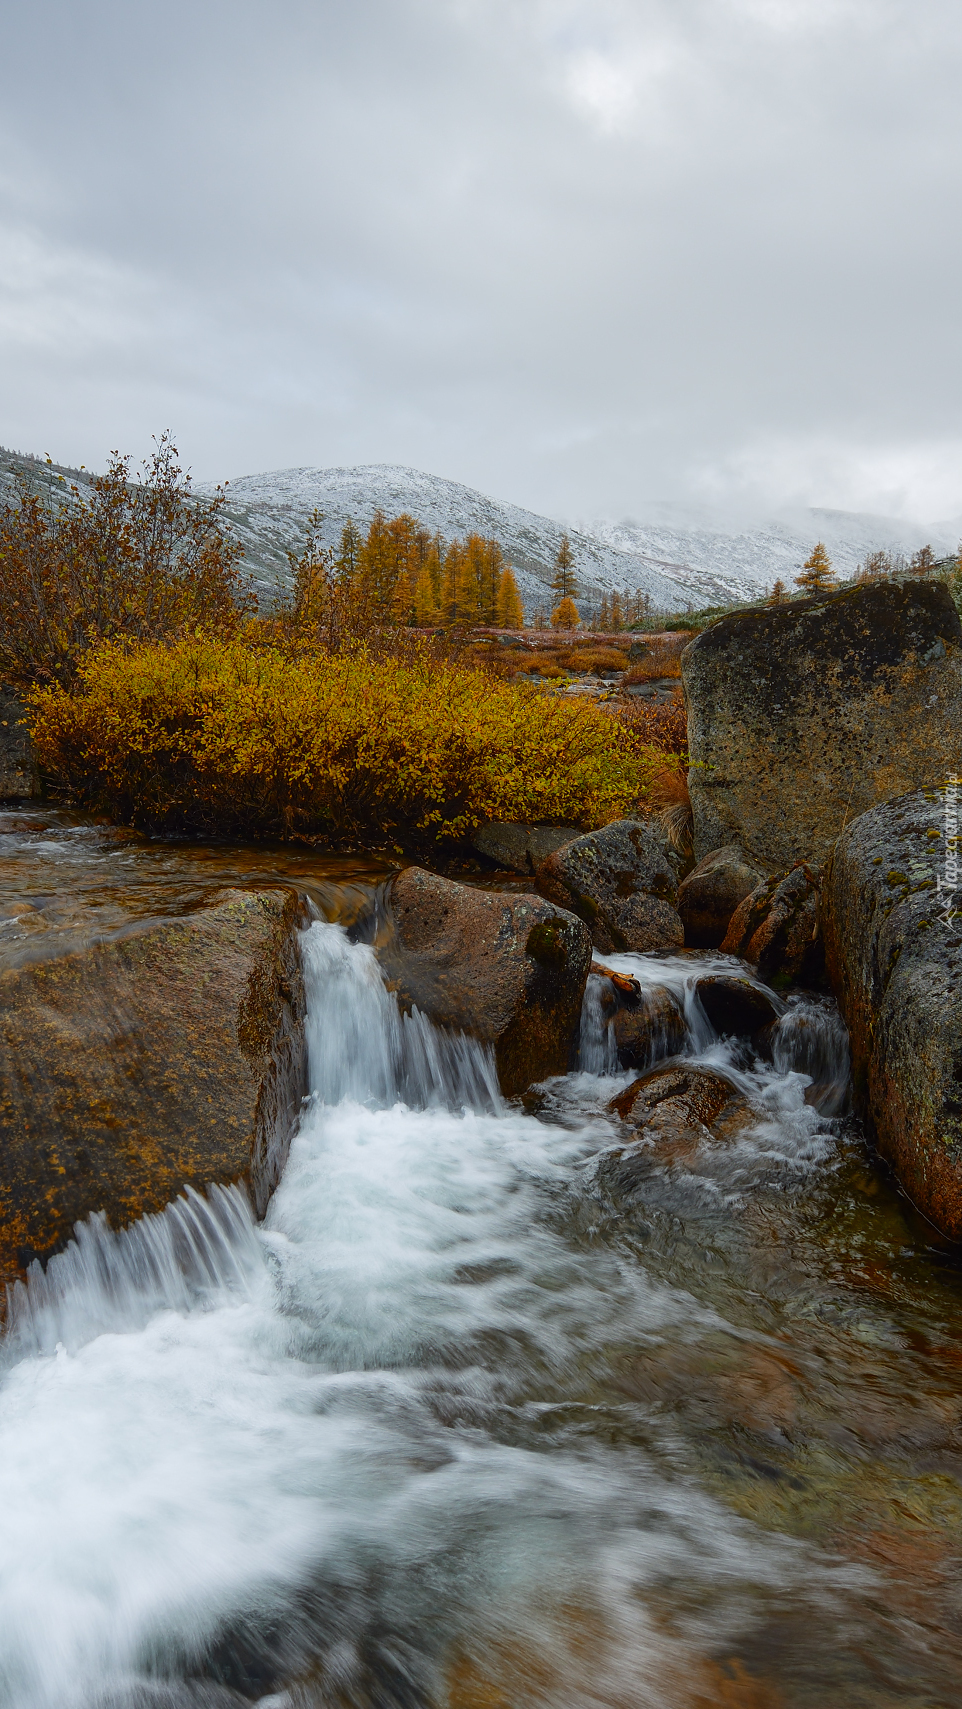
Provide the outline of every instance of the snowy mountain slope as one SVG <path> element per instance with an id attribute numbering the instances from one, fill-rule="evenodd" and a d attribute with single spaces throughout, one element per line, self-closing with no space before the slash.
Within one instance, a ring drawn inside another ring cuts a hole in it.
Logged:
<path id="1" fill-rule="evenodd" d="M 648 522 L 581 522 L 569 528 L 586 613 L 611 589 L 646 592 L 655 610 L 676 611 L 756 596 L 779 578 L 790 584 L 817 539 L 823 540 L 838 571 L 845 577 L 876 548 L 909 554 L 928 541 L 939 556 L 957 549 L 962 518 L 927 529 L 891 518 L 829 510 L 801 510 L 757 524 L 722 526 L 712 516 L 661 505 Z M 364 529 L 377 507 L 390 516 L 406 511 L 450 539 L 474 531 L 497 538 L 514 567 L 528 616 L 551 603 L 546 589 L 565 524 L 487 496 L 460 483 L 401 466 L 375 464 L 340 468 L 294 468 L 243 477 L 228 484 L 226 515 L 245 549 L 245 569 L 266 600 L 289 578 L 287 550 L 299 550 L 312 510 L 324 512 L 323 535 L 333 545 L 350 516 Z M 14 495 L 14 471 L 27 472 L 32 482 L 62 501 L 69 497 L 59 473 L 85 491 L 87 476 L 81 471 L 58 468 L 19 454 L 0 451 L 0 505 Z M 198 494 L 212 494 L 214 486 L 197 483 Z"/>
<path id="2" fill-rule="evenodd" d="M 245 547 L 247 566 L 267 589 L 287 574 L 286 550 L 302 540 L 307 519 L 315 507 L 324 513 L 323 536 L 332 545 L 350 516 L 363 528 L 378 507 L 389 517 L 407 511 L 432 531 L 439 529 L 447 539 L 473 531 L 497 538 L 513 566 L 527 611 L 545 603 L 545 591 L 565 525 L 489 497 L 459 483 L 400 466 L 368 465 L 349 468 L 284 470 L 230 481 L 226 514 Z M 690 594 L 678 586 L 674 567 L 578 530 L 570 531 L 580 581 L 589 599 L 614 586 L 646 591 L 656 607 L 674 610 L 689 604 Z"/>

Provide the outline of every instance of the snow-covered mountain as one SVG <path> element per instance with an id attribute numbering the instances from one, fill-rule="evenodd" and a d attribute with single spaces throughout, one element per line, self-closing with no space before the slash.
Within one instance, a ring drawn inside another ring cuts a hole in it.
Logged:
<path id="1" fill-rule="evenodd" d="M 649 521 L 583 522 L 568 526 L 586 611 L 611 589 L 647 592 L 654 610 L 675 611 L 754 597 L 777 579 L 790 583 L 817 539 L 823 540 L 840 575 L 847 576 L 875 549 L 909 553 L 928 542 L 939 556 L 957 550 L 962 519 L 929 529 L 887 517 L 820 509 L 796 511 L 779 518 L 727 526 L 712 517 L 663 505 Z M 244 547 L 246 570 L 266 600 L 288 576 L 287 551 L 300 549 L 311 512 L 322 511 L 324 539 L 334 544 L 349 516 L 363 529 L 377 507 L 390 517 L 405 511 L 449 539 L 473 531 L 497 538 L 514 567 L 528 614 L 548 603 L 547 587 L 565 523 L 489 497 L 462 484 L 403 466 L 377 464 L 340 468 L 294 468 L 243 477 L 228 483 L 226 515 Z M 13 471 L 21 469 L 55 496 L 66 497 L 57 469 L 18 455 L 0 452 L 0 503 L 13 492 Z M 61 471 L 83 490 L 87 476 L 78 470 Z M 210 494 L 214 486 L 197 484 L 197 493 Z"/>
<path id="2" fill-rule="evenodd" d="M 841 576 L 850 575 L 869 553 L 878 549 L 910 553 L 928 541 L 939 555 L 957 549 L 959 524 L 927 529 L 890 518 L 826 510 L 807 510 L 751 527 L 726 527 L 673 515 L 648 523 L 586 522 L 567 526 L 587 607 L 613 588 L 646 592 L 655 610 L 675 611 L 753 597 L 779 579 L 790 582 L 819 538 L 824 541 Z M 349 516 L 364 527 L 377 507 L 390 516 L 406 511 L 448 538 L 474 531 L 497 538 L 514 567 L 528 613 L 547 602 L 545 592 L 565 524 L 483 494 L 465 485 L 403 466 L 375 464 L 332 469 L 298 468 L 245 477 L 229 482 L 227 513 L 245 547 L 247 566 L 267 589 L 287 573 L 286 551 L 301 539 L 312 509 L 324 512 L 323 535 L 333 544 Z"/>

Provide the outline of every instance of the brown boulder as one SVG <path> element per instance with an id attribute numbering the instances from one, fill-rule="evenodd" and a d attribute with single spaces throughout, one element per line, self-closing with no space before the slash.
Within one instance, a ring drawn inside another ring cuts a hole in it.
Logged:
<path id="1" fill-rule="evenodd" d="M 725 1078 L 694 1065 L 680 1064 L 655 1070 L 641 1078 L 610 1102 L 609 1110 L 635 1129 L 635 1142 L 606 1159 L 603 1175 L 618 1191 L 629 1192 L 639 1185 L 646 1172 L 652 1148 L 657 1158 L 687 1161 L 706 1139 L 734 1139 L 753 1119 L 753 1111 L 745 1098 Z"/>
<path id="2" fill-rule="evenodd" d="M 652 824 L 643 821 L 623 820 L 577 838 L 544 860 L 537 870 L 537 887 L 546 898 L 572 911 L 588 925 L 594 946 L 603 952 L 671 950 L 683 946 L 684 931 L 677 909 L 677 881 L 664 837 Z"/>
<path id="3" fill-rule="evenodd" d="M 193 914 L 145 927 L 119 940 L 0 974 L 0 1276 L 10 1281 L 36 1257 L 44 1259 L 65 1245 L 76 1222 L 101 1209 L 115 1228 L 162 1208 L 186 1187 L 248 1179 L 261 1211 L 277 1177 L 306 1086 L 303 1041 L 304 1002 L 297 937 L 298 900 L 294 891 L 247 892 L 232 889 Z"/>
<path id="4" fill-rule="evenodd" d="M 695 990 L 710 1023 L 720 1036 L 753 1037 L 778 1020 L 780 1011 L 773 999 L 746 979 L 728 975 L 710 975 L 697 980 Z"/>
<path id="5" fill-rule="evenodd" d="M 801 861 L 788 872 L 768 878 L 746 897 L 733 916 L 721 949 L 755 965 L 760 978 L 780 989 L 793 984 L 816 985 L 823 974 L 824 958 L 819 922 L 820 874 Z"/>
<path id="6" fill-rule="evenodd" d="M 827 966 L 832 986 L 850 1034 L 854 1100 L 879 1148 L 915 1205 L 947 1236 L 962 1243 L 962 888 L 959 883 L 957 845 L 960 784 L 914 793 L 869 812 L 846 827 L 827 872 L 823 909 Z"/>
<path id="7" fill-rule="evenodd" d="M 710 851 L 684 879 L 679 887 L 678 910 L 684 926 L 686 947 L 717 948 L 723 941 L 735 910 L 767 875 L 758 863 L 749 859 L 736 844 Z"/>
<path id="8" fill-rule="evenodd" d="M 437 1025 L 468 1034 L 493 1047 L 501 1089 L 508 1097 L 518 1094 L 533 1083 L 566 1071 L 575 1046 L 591 956 L 590 938 L 582 922 L 535 896 L 506 895 L 461 885 L 414 866 L 401 872 L 391 886 L 387 905 L 393 930 L 377 954 L 403 1007 L 417 1007 Z"/>
<path id="9" fill-rule="evenodd" d="M 915 577 L 874 583 L 739 613 L 715 622 L 688 645 L 682 657 L 692 767 L 689 776 L 696 858 L 734 842 L 770 870 L 784 870 L 800 859 L 823 863 L 845 824 L 878 804 L 957 770 L 962 719 L 962 626 L 947 586 Z"/>

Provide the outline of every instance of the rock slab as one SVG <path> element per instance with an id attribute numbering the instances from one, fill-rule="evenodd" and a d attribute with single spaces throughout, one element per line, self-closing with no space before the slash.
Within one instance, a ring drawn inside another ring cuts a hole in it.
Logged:
<path id="1" fill-rule="evenodd" d="M 877 805 L 958 769 L 962 747 L 962 627 L 949 591 L 942 583 L 910 579 L 876 583 L 740 613 L 712 624 L 684 650 L 682 666 L 692 767 L 689 776 L 696 858 L 734 843 L 769 870 L 785 870 L 798 860 L 823 863 L 845 824 Z"/>
<path id="2" fill-rule="evenodd" d="M 492 822 L 480 827 L 474 837 L 472 846 L 483 855 L 503 867 L 531 877 L 539 865 L 553 853 L 579 835 L 577 828 L 527 824 L 518 822 Z"/>
<path id="3" fill-rule="evenodd" d="M 813 986 L 820 982 L 825 968 L 818 907 L 823 875 L 800 861 L 787 873 L 775 875 L 763 882 L 745 898 L 734 914 L 721 947 L 723 951 L 753 963 L 761 979 L 780 988 L 798 984 Z"/>
<path id="4" fill-rule="evenodd" d="M 493 1047 L 501 1089 L 507 1097 L 517 1095 L 536 1082 L 567 1071 L 575 1046 L 591 956 L 591 941 L 582 921 L 535 896 L 508 895 L 458 884 L 415 866 L 401 872 L 390 887 L 387 905 L 393 931 L 378 949 L 379 960 L 403 1007 L 416 1007 L 439 1026 L 468 1034 Z"/>
<path id="5" fill-rule="evenodd" d="M 683 880 L 679 887 L 678 910 L 684 926 L 686 947 L 718 948 L 723 942 L 733 915 L 740 904 L 767 876 L 758 863 L 749 859 L 738 845 L 728 845 L 705 856 Z"/>
<path id="6" fill-rule="evenodd" d="M 945 797 L 935 789 L 913 793 L 864 814 L 844 829 L 829 868 L 822 907 L 828 973 L 850 1036 L 855 1101 L 877 1145 L 915 1205 L 948 1237 L 962 1242 L 962 913 L 962 892 L 953 901 L 945 885 L 947 822 Z"/>
<path id="7" fill-rule="evenodd" d="M 275 1183 L 306 1087 L 303 1035 L 304 999 L 296 928 L 300 907 L 294 891 L 246 892 L 221 892 L 209 907 L 74 954 L 2 973 L 0 987 L 0 1280 L 12 1281 L 35 1258 L 45 1259 L 65 1245 L 75 1223 L 102 1209 L 114 1228 L 162 1208 L 186 1187 L 247 1180 L 260 1211 Z"/>
<path id="8" fill-rule="evenodd" d="M 588 926 L 594 946 L 604 953 L 631 951 L 646 952 L 681 948 L 685 934 L 677 908 L 677 878 L 664 836 L 648 822 L 625 819 L 575 839 L 543 861 L 537 872 L 537 887 L 545 897 L 579 916 Z"/>

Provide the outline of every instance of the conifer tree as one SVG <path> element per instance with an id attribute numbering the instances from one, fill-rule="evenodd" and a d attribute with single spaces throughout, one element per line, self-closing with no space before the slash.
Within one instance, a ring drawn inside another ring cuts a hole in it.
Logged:
<path id="1" fill-rule="evenodd" d="M 613 589 L 611 597 L 611 615 L 610 619 L 612 632 L 620 632 L 624 625 L 623 611 L 621 598 L 617 590 Z"/>
<path id="2" fill-rule="evenodd" d="M 611 621 L 609 603 L 606 593 L 601 599 L 598 616 L 598 627 L 601 632 L 610 632 L 611 626 Z"/>
<path id="3" fill-rule="evenodd" d="M 774 605 L 784 602 L 787 597 L 785 585 L 782 580 L 777 579 L 773 585 L 767 603 Z"/>
<path id="4" fill-rule="evenodd" d="M 795 585 L 812 594 L 827 590 L 836 583 L 830 559 L 823 543 L 818 542 L 803 566 L 802 573 L 795 578 Z"/>
<path id="5" fill-rule="evenodd" d="M 917 575 L 924 575 L 930 572 L 936 560 L 931 545 L 925 545 L 913 555 L 910 561 L 910 569 Z"/>
<path id="6" fill-rule="evenodd" d="M 580 623 L 580 618 L 577 606 L 571 596 L 567 596 L 562 599 L 557 607 L 552 613 L 551 622 L 552 627 L 561 630 L 572 630 L 578 627 Z"/>
<path id="7" fill-rule="evenodd" d="M 556 557 L 551 587 L 561 600 L 568 598 L 574 599 L 578 592 L 573 553 L 567 533 L 564 532 Z"/>
<path id="8" fill-rule="evenodd" d="M 499 581 L 497 601 L 497 623 L 500 628 L 518 630 L 524 628 L 524 610 L 511 565 L 506 565 L 502 571 Z"/>
<path id="9" fill-rule="evenodd" d="M 413 602 L 413 620 L 416 627 L 429 628 L 436 626 L 441 618 L 441 610 L 436 594 L 428 560 L 425 558 L 418 573 Z"/>
<path id="10" fill-rule="evenodd" d="M 349 518 L 342 529 L 339 549 L 335 559 L 335 568 L 342 583 L 348 586 L 353 585 L 358 579 L 363 541 L 359 530 L 353 519 Z"/>

